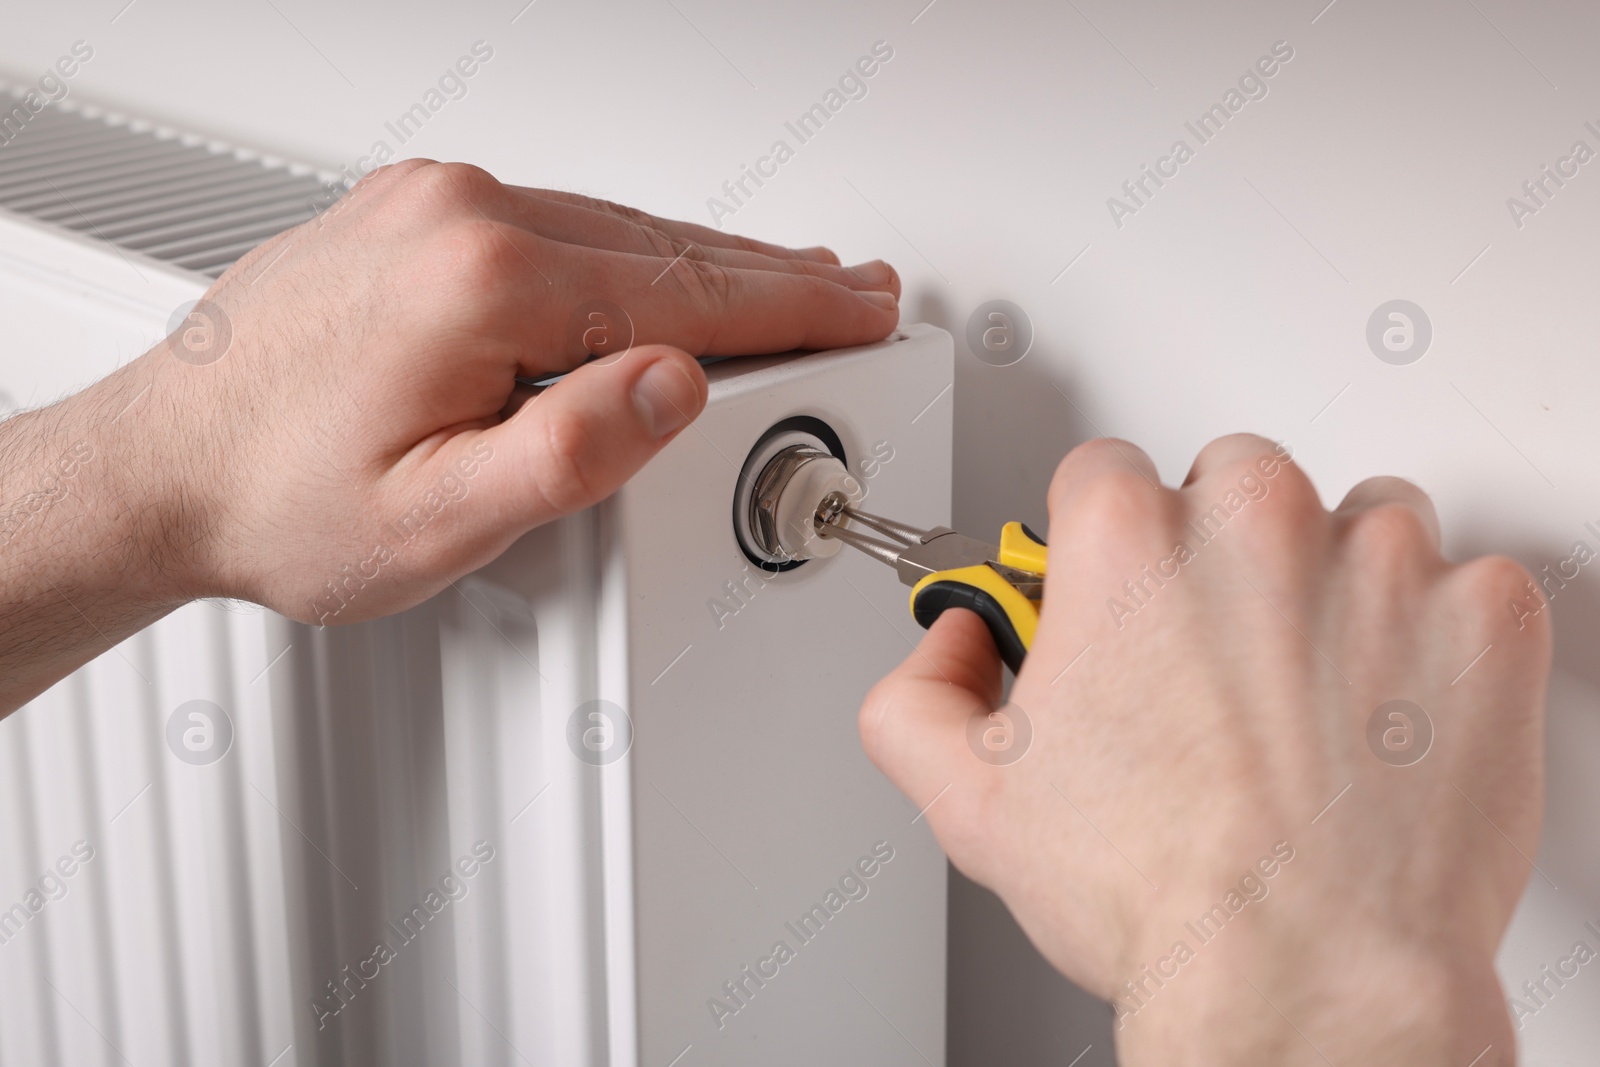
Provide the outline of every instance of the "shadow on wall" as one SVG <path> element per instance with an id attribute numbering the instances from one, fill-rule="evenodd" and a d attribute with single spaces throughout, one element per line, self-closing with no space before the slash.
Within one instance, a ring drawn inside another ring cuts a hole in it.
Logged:
<path id="1" fill-rule="evenodd" d="M 968 326 L 978 308 L 953 304 L 925 289 L 906 302 L 912 310 L 905 320 L 931 323 L 953 334 L 955 352 L 954 396 L 953 517 L 955 527 L 972 536 L 995 537 L 1004 521 L 1019 520 L 1040 531 L 1047 529 L 1046 494 L 1056 466 L 1072 447 L 1098 435 L 1082 411 L 1094 408 L 1074 392 L 1074 353 L 1051 347 L 1048 338 L 1033 337 L 1030 324 L 1026 353 L 1014 363 L 996 365 L 977 357 L 968 345 Z M 996 432 L 997 427 L 1029 426 L 1030 434 L 1026 449 L 1016 449 L 1013 436 Z"/>
<path id="2" fill-rule="evenodd" d="M 1115 1063 L 1110 1006 L 1070 983 L 1035 950 L 998 897 L 951 868 L 949 874 L 947 1067 L 1067 1067 L 1112 1067 Z"/>
<path id="3" fill-rule="evenodd" d="M 951 868 L 949 874 L 947 1048 L 948 1067 L 1111 1067 L 1115 1062 L 1111 1006 L 1084 992 L 1058 973 L 1033 947 L 999 898 Z M 953 306 L 934 293 L 925 291 L 916 295 L 908 320 L 931 323 L 953 334 L 956 352 L 954 483 L 955 527 L 976 536 L 995 535 L 1004 521 L 1019 519 L 1046 531 L 1045 494 L 1057 463 L 1070 448 L 1096 434 L 1068 397 L 1071 386 L 1050 371 L 1073 364 L 1065 353 L 1045 353 L 1046 344 L 1035 342 L 1026 357 L 1011 365 L 996 366 L 979 359 L 967 346 L 967 321 L 973 309 Z M 1019 422 L 1038 429 L 1025 455 L 1005 450 L 987 428 Z"/>

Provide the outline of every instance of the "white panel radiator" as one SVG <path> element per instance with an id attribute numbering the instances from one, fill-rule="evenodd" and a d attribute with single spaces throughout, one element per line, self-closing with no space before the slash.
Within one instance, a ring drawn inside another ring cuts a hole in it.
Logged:
<path id="1" fill-rule="evenodd" d="M 882 565 L 851 553 L 770 575 L 751 567 L 734 540 L 730 509 L 741 462 L 766 430 L 797 415 L 826 423 L 879 510 L 930 526 L 949 517 L 951 339 L 937 329 L 913 325 L 885 343 L 843 353 L 717 362 L 707 411 L 621 493 L 598 508 L 530 533 L 494 564 L 418 608 L 387 620 L 320 630 L 245 604 L 195 603 L 108 652 L 0 724 L 0 1065 L 508 1064 L 673 1067 L 713 1064 L 943 1064 L 945 865 L 913 806 L 876 774 L 860 751 L 853 720 L 861 695 L 916 639 L 900 586 Z M 1 149 L 0 310 L 9 337 L 0 361 L 0 408 L 42 404 L 99 376 L 167 334 L 170 316 L 254 241 L 308 213 L 317 179 L 207 146 L 169 158 L 172 134 L 148 133 L 136 160 L 117 156 L 108 124 L 63 112 Z M 38 174 L 70 175 L 61 203 L 39 193 Z"/>

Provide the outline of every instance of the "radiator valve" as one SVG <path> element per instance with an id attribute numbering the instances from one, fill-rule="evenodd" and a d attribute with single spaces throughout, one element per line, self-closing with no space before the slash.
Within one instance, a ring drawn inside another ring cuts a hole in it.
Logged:
<path id="1" fill-rule="evenodd" d="M 754 475 L 745 506 L 741 532 L 748 532 L 749 548 L 774 563 L 829 557 L 840 551 L 840 541 L 819 535 L 818 522 L 829 523 L 847 504 L 860 501 L 864 494 L 862 486 L 837 457 L 805 442 L 781 446 Z"/>

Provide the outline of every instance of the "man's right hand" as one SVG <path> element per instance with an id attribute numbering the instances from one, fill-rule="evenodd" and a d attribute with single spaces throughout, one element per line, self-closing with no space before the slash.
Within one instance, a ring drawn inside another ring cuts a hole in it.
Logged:
<path id="1" fill-rule="evenodd" d="M 1446 563 L 1431 501 L 1411 483 L 1386 477 L 1361 483 L 1330 514 L 1301 470 L 1273 442 L 1243 434 L 1211 443 L 1179 489 L 1162 488 L 1152 460 L 1128 442 L 1093 440 L 1063 460 L 1050 491 L 1049 570 L 1039 631 L 1007 705 L 1000 706 L 1000 664 L 984 626 L 969 612 L 946 612 L 904 664 L 870 693 L 859 718 L 869 755 L 925 814 L 955 865 L 1002 896 L 1042 953 L 1076 982 L 1116 1004 L 1123 1064 L 1511 1065 L 1516 1049 L 1492 961 L 1537 853 L 1542 795 L 1542 714 L 1550 651 L 1549 621 L 1522 567 L 1501 557 Z"/>

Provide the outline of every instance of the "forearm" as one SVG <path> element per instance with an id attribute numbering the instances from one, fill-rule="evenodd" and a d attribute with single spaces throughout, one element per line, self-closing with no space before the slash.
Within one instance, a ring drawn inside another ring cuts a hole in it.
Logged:
<path id="1" fill-rule="evenodd" d="M 189 599 L 182 559 L 188 554 L 183 522 L 185 487 L 173 459 L 182 447 L 172 431 L 171 401 L 158 385 L 160 362 L 145 356 L 85 390 L 47 408 L 21 414 L 0 423 L 0 715 L 8 714 L 71 671 Z"/>

